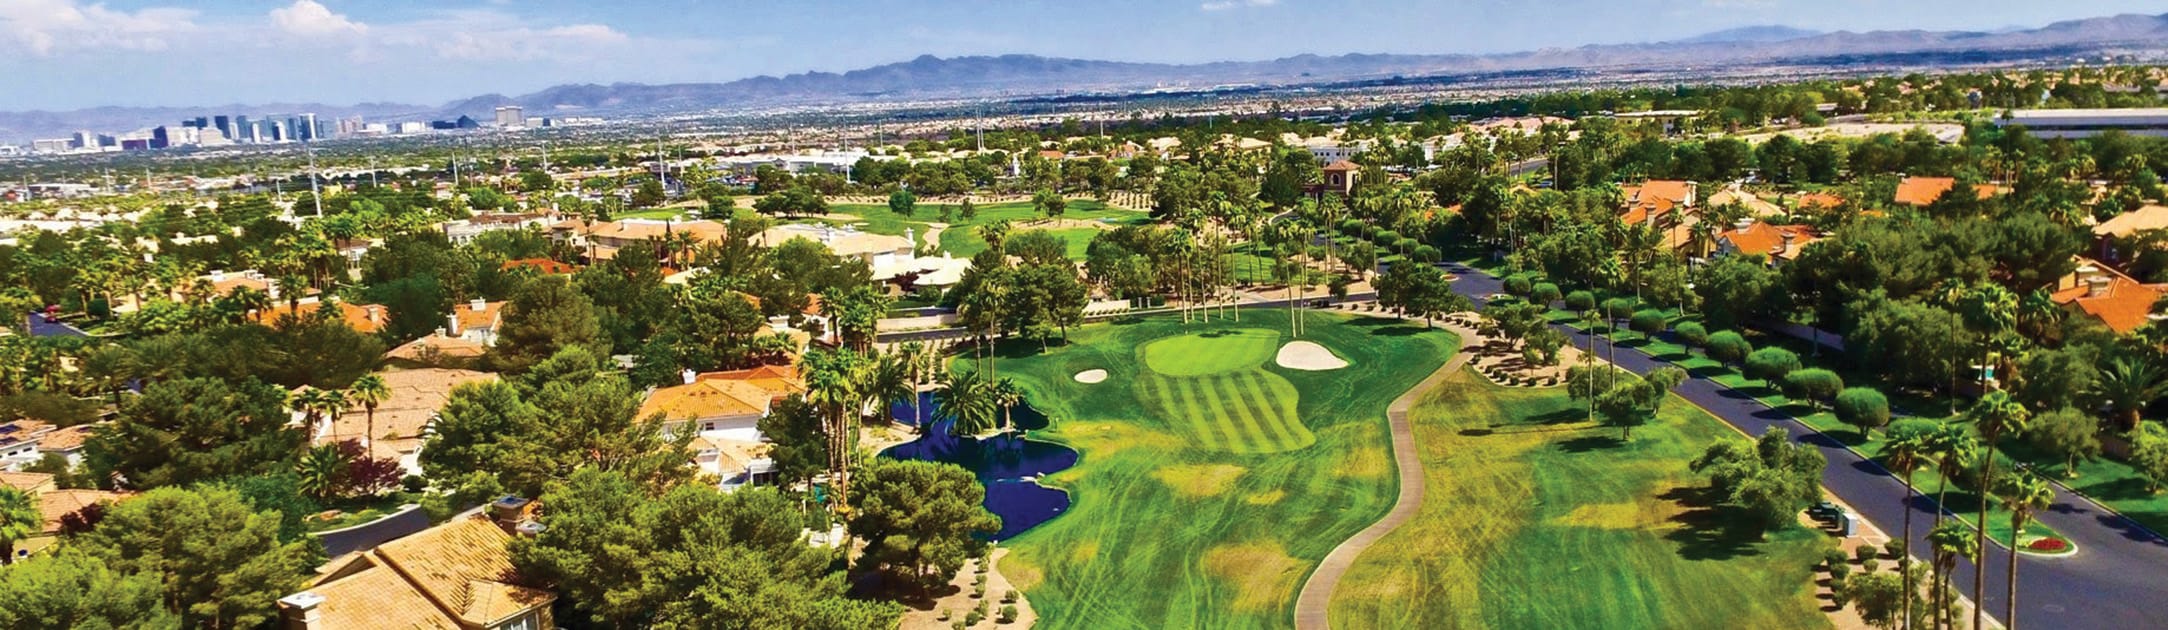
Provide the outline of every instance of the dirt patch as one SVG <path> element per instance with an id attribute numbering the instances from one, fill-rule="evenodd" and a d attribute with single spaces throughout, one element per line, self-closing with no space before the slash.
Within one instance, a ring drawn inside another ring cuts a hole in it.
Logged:
<path id="1" fill-rule="evenodd" d="M 987 614 L 983 620 L 970 628 L 1000 628 L 1005 629 L 1028 628 L 1036 622 L 1036 614 L 1028 601 L 1021 596 L 1021 591 L 1029 586 L 1022 580 L 1013 580 L 1005 576 L 1002 561 L 1009 553 L 1009 549 L 997 548 L 993 550 L 993 561 L 985 573 L 979 571 L 977 558 L 969 559 L 948 586 L 947 592 L 933 601 L 930 607 L 921 609 L 915 604 L 907 608 L 899 626 L 899 630 L 938 630 L 952 628 L 954 623 L 965 618 L 970 611 L 984 604 Z M 1007 624 L 996 623 L 995 614 L 1005 605 L 1014 605 L 1018 610 L 1017 620 Z M 983 597 L 974 597 L 976 582 L 982 575 L 986 581 Z M 1002 600 L 1012 590 L 1019 594 L 1014 603 L 1004 604 Z M 1030 584 L 1037 584 L 1038 576 L 1034 569 Z M 940 619 L 945 612 L 949 619 Z"/>
<path id="2" fill-rule="evenodd" d="M 1272 490 L 1266 492 L 1251 494 L 1243 497 L 1243 502 L 1253 505 L 1269 505 L 1274 504 L 1281 500 L 1285 496 L 1285 492 L 1281 490 Z"/>
<path id="3" fill-rule="evenodd" d="M 1335 355 L 1328 349 L 1316 343 L 1308 341 L 1294 341 L 1281 346 L 1275 360 L 1280 367 L 1291 369 L 1309 371 L 1321 371 L 1341 369 L 1349 366 L 1348 362 Z"/>
<path id="4" fill-rule="evenodd" d="M 1189 498 L 1195 498 L 1224 495 L 1247 469 L 1242 467 L 1224 464 L 1207 465 L 1183 465 L 1163 467 L 1151 473 L 1153 477 L 1164 483 L 1177 494 Z"/>
<path id="5" fill-rule="evenodd" d="M 1104 369 L 1092 369 L 1079 372 L 1074 375 L 1074 380 L 1081 383 L 1092 384 L 1104 382 L 1108 376 L 1108 371 Z"/>
<path id="6" fill-rule="evenodd" d="M 1262 610 L 1274 608 L 1287 601 L 1302 573 L 1302 564 L 1286 554 L 1281 545 L 1273 540 L 1221 546 L 1208 549 L 1202 562 L 1209 572 L 1228 583 L 1235 592 L 1234 605 L 1239 610 Z"/>

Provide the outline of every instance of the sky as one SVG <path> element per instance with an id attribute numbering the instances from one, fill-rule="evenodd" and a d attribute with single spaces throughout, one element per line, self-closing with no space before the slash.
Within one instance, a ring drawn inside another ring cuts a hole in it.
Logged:
<path id="1" fill-rule="evenodd" d="M 104 106 L 206 106 L 232 104 L 398 102 L 431 105 L 488 93 L 518 95 L 565 83 L 726 81 L 755 75 L 848 70 L 918 57 L 1017 53 L 1092 59 L 1181 63 L 1265 59 L 1307 53 L 1495 53 L 1592 44 L 1665 41 L 1740 26 L 1778 24 L 1817 30 L 1989 30 L 2124 13 L 2162 13 L 2159 0 L 1558 0 L 614 0 L 0 0 L 0 111 L 59 110 Z"/>

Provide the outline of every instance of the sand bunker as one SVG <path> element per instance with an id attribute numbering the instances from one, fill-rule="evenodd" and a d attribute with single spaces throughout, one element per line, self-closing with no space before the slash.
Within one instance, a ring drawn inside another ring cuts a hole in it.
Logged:
<path id="1" fill-rule="evenodd" d="M 1105 381 L 1108 376 L 1107 370 L 1101 369 L 1093 369 L 1076 373 L 1073 378 L 1080 383 L 1093 384 Z"/>
<path id="2" fill-rule="evenodd" d="M 1349 366 L 1348 362 L 1338 357 L 1321 345 L 1308 341 L 1293 341 L 1282 346 L 1277 353 L 1276 361 L 1279 366 L 1291 369 L 1310 371 L 1319 371 L 1340 369 Z"/>

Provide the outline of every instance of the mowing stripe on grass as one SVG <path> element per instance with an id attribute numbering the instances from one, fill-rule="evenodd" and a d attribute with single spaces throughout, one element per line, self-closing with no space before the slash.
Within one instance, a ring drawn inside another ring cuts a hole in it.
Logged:
<path id="1" fill-rule="evenodd" d="M 1207 445 L 1221 450 L 1242 451 L 1245 446 L 1240 435 L 1230 430 L 1224 431 L 1215 431 L 1217 423 L 1206 420 L 1207 411 L 1202 395 L 1196 392 L 1192 379 L 1170 378 L 1174 389 L 1179 391 L 1180 396 L 1173 408 L 1178 416 L 1190 427 L 1192 432 L 1202 436 Z"/>
<path id="2" fill-rule="evenodd" d="M 1230 408 L 1250 423 L 1250 429 L 1262 444 L 1265 451 L 1279 451 L 1287 449 L 1291 440 L 1279 423 L 1277 415 L 1269 404 L 1256 398 L 1242 382 L 1245 378 L 1241 375 L 1230 375 L 1220 380 L 1218 385 L 1226 394 L 1231 403 Z"/>
<path id="3" fill-rule="evenodd" d="M 1277 441 L 1267 434 L 1258 418 L 1254 418 L 1248 403 L 1230 383 L 1232 375 L 1200 379 L 1200 384 L 1210 396 L 1213 406 L 1213 415 L 1218 424 L 1231 430 L 1240 431 L 1250 438 L 1250 442 L 1254 448 L 1251 452 L 1278 450 Z"/>
<path id="4" fill-rule="evenodd" d="M 1269 419 L 1270 426 L 1279 437 L 1280 450 L 1290 450 L 1307 446 L 1314 442 L 1314 437 L 1302 423 L 1292 407 L 1283 397 L 1274 394 L 1271 379 L 1278 378 L 1270 373 L 1256 372 L 1243 376 L 1241 384 L 1246 400 L 1251 401 L 1261 410 L 1260 416 Z"/>

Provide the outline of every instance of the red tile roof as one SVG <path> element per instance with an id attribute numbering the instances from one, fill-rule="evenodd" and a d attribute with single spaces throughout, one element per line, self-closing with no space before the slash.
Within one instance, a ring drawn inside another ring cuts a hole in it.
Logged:
<path id="1" fill-rule="evenodd" d="M 2097 262 L 2081 259 L 2079 270 L 2060 279 L 2051 300 L 2094 317 L 2119 334 L 2127 334 L 2149 323 L 2154 306 L 2168 290 L 2158 285 L 2146 285 Z M 2092 278 L 2099 279 L 2097 290 L 2093 285 Z"/>

